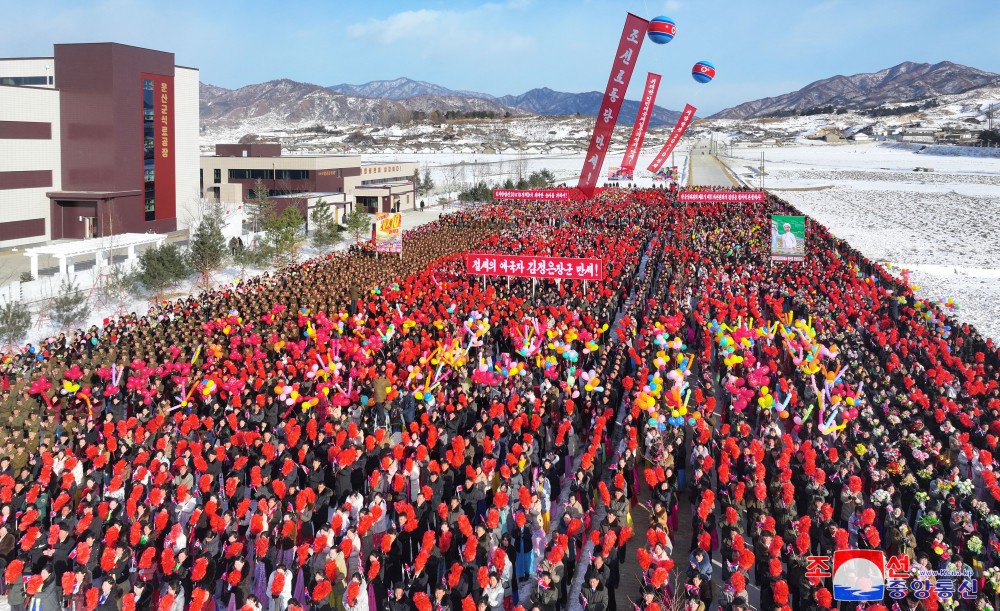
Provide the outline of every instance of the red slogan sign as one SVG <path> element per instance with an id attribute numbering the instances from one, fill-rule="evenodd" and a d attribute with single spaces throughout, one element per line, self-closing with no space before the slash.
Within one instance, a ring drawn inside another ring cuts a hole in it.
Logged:
<path id="1" fill-rule="evenodd" d="M 466 257 L 466 268 L 468 273 L 474 275 L 507 276 L 530 278 L 541 278 L 596 281 L 604 278 L 602 259 L 588 258 L 570 258 L 469 253 Z"/>
<path id="2" fill-rule="evenodd" d="M 651 164 L 647 168 L 650 172 L 654 173 L 662 167 L 692 121 L 696 112 L 696 108 L 687 103 L 669 137 Z"/>
<path id="3" fill-rule="evenodd" d="M 722 192 L 708 192 L 684 191 L 679 193 L 678 197 L 678 201 L 684 203 L 713 202 L 736 203 L 745 202 L 758 203 L 766 201 L 766 193 L 758 191 L 744 192 L 745 191 Z"/>
<path id="4" fill-rule="evenodd" d="M 648 73 L 642 101 L 632 131 L 621 167 L 634 170 L 636 163 L 636 159 L 641 149 L 652 114 L 653 106 L 661 78 L 659 74 Z"/>
<path id="5" fill-rule="evenodd" d="M 595 126 L 577 187 L 588 197 L 593 196 L 613 133 L 629 82 L 643 42 L 649 22 L 642 18 L 629 13 L 626 20 L 607 85 L 596 121 Z"/>
<path id="6" fill-rule="evenodd" d="M 142 73 L 142 79 L 152 80 L 153 90 L 152 110 L 153 116 L 154 166 L 155 184 L 155 220 L 176 218 L 175 158 L 174 99 L 174 80 L 172 76 Z"/>
<path id="7" fill-rule="evenodd" d="M 568 200 L 570 196 L 569 190 L 565 189 L 543 190 L 516 190 L 494 189 L 493 194 L 494 199 L 531 200 Z"/>

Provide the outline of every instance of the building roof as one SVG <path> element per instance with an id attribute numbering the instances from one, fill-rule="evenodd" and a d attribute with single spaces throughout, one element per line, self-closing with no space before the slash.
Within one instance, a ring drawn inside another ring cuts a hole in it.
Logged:
<path id="1" fill-rule="evenodd" d="M 49 255 L 57 258 L 90 254 L 114 248 L 122 248 L 139 245 L 156 243 L 165 240 L 168 236 L 164 234 L 136 233 L 126 233 L 107 237 L 57 243 L 25 249 L 24 254 L 28 256 L 37 255 Z"/>
<path id="2" fill-rule="evenodd" d="M 319 159 L 326 158 L 339 158 L 360 157 L 356 154 L 339 154 L 317 155 L 283 154 L 279 156 L 247 156 L 247 157 L 227 155 L 201 154 L 201 158 L 239 159 L 310 159 L 315 158 Z"/>
<path id="3" fill-rule="evenodd" d="M 47 192 L 46 196 L 51 199 L 70 200 L 93 200 L 112 199 L 131 196 L 142 195 L 142 190 L 126 190 L 124 191 L 59 191 Z"/>
<path id="4" fill-rule="evenodd" d="M 329 197 L 341 195 L 346 195 L 342 192 L 305 192 L 301 193 L 289 194 L 270 196 L 270 199 L 296 199 L 322 197 Z"/>

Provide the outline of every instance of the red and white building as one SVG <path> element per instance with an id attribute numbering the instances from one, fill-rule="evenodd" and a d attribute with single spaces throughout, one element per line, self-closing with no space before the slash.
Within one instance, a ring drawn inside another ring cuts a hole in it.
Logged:
<path id="1" fill-rule="evenodd" d="M 39 243 L 68 238 L 82 239 L 129 233 L 167 233 L 184 227 L 193 219 L 199 203 L 199 70 L 175 65 L 174 54 L 113 43 L 55 44 L 53 57 L 0 59 L 0 247 Z"/>

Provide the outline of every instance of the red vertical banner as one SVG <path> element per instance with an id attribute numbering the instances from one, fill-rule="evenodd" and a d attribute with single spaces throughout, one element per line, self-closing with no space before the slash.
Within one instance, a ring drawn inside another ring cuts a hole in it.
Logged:
<path id="1" fill-rule="evenodd" d="M 661 79 L 660 74 L 648 73 L 641 103 L 621 166 L 623 168 L 635 169 L 636 162 L 638 155 L 641 151 L 645 135 L 652 115 L 653 107 Z"/>
<path id="2" fill-rule="evenodd" d="M 577 187 L 588 197 L 592 197 L 596 186 L 618 117 L 646 32 L 649 22 L 641 17 L 628 13 L 607 85 L 596 121 L 594 130 Z"/>
<path id="3" fill-rule="evenodd" d="M 666 161 L 693 119 L 696 108 L 687 103 L 675 126 L 664 145 L 647 169 L 651 172 L 655 173 Z"/>
<path id="4" fill-rule="evenodd" d="M 172 76 L 153 75 L 154 85 L 154 131 L 155 155 L 154 165 L 155 173 L 155 220 L 176 218 L 176 172 L 175 153 L 174 80 Z"/>

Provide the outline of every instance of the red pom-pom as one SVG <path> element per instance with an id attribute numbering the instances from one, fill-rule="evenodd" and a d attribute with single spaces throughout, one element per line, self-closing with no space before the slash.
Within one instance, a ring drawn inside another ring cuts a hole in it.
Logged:
<path id="1" fill-rule="evenodd" d="M 270 592 L 272 596 L 276 597 L 280 595 L 284 589 L 285 583 L 285 576 L 284 572 L 280 570 L 274 573 L 271 585 Z"/>
<path id="2" fill-rule="evenodd" d="M 171 611 L 174 601 L 174 594 L 166 593 L 160 597 L 158 604 L 158 611 Z"/>
<path id="3" fill-rule="evenodd" d="M 733 588 L 736 593 L 740 593 L 745 591 L 746 583 L 746 579 L 743 573 L 737 571 L 730 577 L 730 582 Z"/>
<path id="4" fill-rule="evenodd" d="M 781 575 L 783 570 L 781 562 L 778 558 L 771 558 L 769 562 L 769 572 L 772 577 L 776 577 Z"/>
<path id="5" fill-rule="evenodd" d="M 425 592 L 416 592 L 413 597 L 413 601 L 417 611 L 431 611 L 432 607 L 432 604 L 428 596 Z"/>
<path id="6" fill-rule="evenodd" d="M 329 597 L 332 591 L 332 587 L 329 581 L 325 580 L 319 583 L 313 588 L 312 595 L 313 601 L 318 603 Z"/>
<path id="7" fill-rule="evenodd" d="M 787 583 L 782 580 L 778 581 L 772 586 L 773 590 L 773 598 L 774 602 L 780 605 L 787 604 L 788 600 L 789 592 Z"/>
<path id="8" fill-rule="evenodd" d="M 325 563 L 324 568 L 324 574 L 327 580 L 333 581 L 337 579 L 339 570 L 337 565 L 334 560 L 330 560 Z"/>
<path id="9" fill-rule="evenodd" d="M 198 582 L 205 578 L 208 562 L 207 558 L 201 557 L 196 560 L 192 568 L 191 577 L 192 581 Z"/>
<path id="10" fill-rule="evenodd" d="M 710 551 L 711 547 L 711 535 L 706 532 L 701 532 L 698 537 L 698 547 L 706 551 Z"/>
<path id="11" fill-rule="evenodd" d="M 842 528 L 838 528 L 835 534 L 836 549 L 839 550 L 847 549 L 848 543 L 848 532 Z"/>
<path id="12" fill-rule="evenodd" d="M 85 606 L 87 611 L 92 611 L 97 608 L 98 603 L 99 599 L 99 593 L 97 587 L 90 587 L 85 594 Z"/>
<path id="13" fill-rule="evenodd" d="M 24 566 L 24 562 L 19 559 L 15 559 L 6 567 L 4 577 L 7 584 L 12 584 L 21 578 Z"/>
<path id="14" fill-rule="evenodd" d="M 643 570 L 643 571 L 647 571 L 651 565 L 652 559 L 648 551 L 643 547 L 639 547 L 636 553 L 638 562 Z"/>
<path id="15" fill-rule="evenodd" d="M 122 601 L 122 611 L 135 611 L 135 595 L 132 593 L 128 593 L 123 596 Z"/>
<path id="16" fill-rule="evenodd" d="M 609 505 L 611 498 L 610 493 L 606 484 L 602 480 L 598 485 L 600 496 L 602 501 L 605 505 Z"/>
<path id="17" fill-rule="evenodd" d="M 651 578 L 651 583 L 654 588 L 658 589 L 662 587 L 666 582 L 668 576 L 668 572 L 665 567 L 660 567 L 656 568 Z"/>
<path id="18" fill-rule="evenodd" d="M 62 575 L 61 579 L 61 583 L 62 591 L 64 596 L 69 596 L 73 591 L 75 587 L 75 573 L 68 571 Z"/>

